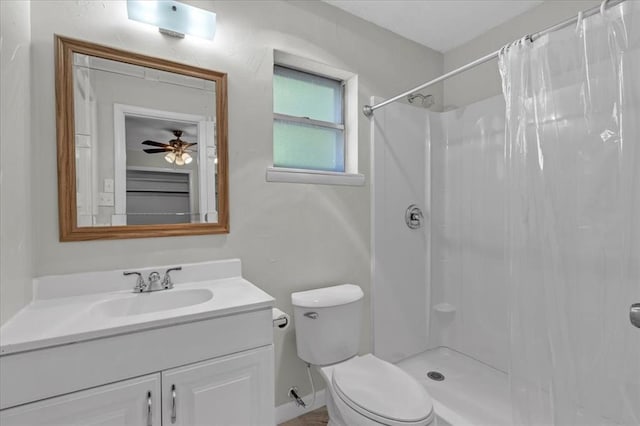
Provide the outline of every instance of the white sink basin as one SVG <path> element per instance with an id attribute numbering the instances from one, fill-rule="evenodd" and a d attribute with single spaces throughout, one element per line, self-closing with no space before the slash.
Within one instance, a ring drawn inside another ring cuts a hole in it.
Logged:
<path id="1" fill-rule="evenodd" d="M 274 299 L 242 277 L 240 260 L 227 260 L 185 264 L 180 275 L 176 274 L 175 288 L 148 293 L 131 293 L 133 282 L 123 276 L 123 270 L 104 271 L 39 277 L 34 283 L 34 300 L 0 327 L 0 356 L 108 337 L 162 327 L 178 325 L 251 311 L 272 308 Z M 158 266 L 138 270 L 146 277 L 153 271 L 169 268 L 169 266 Z"/>
<path id="2" fill-rule="evenodd" d="M 110 317 L 122 317 L 164 311 L 196 305 L 209 301 L 213 298 L 213 292 L 209 289 L 189 289 L 179 290 L 174 289 L 145 293 L 141 293 L 131 294 L 124 297 L 109 300 L 99 303 L 93 307 L 94 312 Z"/>

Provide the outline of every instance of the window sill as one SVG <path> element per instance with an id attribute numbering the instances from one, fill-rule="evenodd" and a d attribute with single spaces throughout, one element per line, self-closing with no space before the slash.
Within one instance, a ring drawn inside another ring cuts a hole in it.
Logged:
<path id="1" fill-rule="evenodd" d="M 364 174 L 358 174 L 338 172 L 322 171 L 273 167 L 268 167 L 266 173 L 266 182 L 273 182 L 301 183 L 314 184 L 335 185 L 356 186 L 363 186 L 365 181 Z"/>

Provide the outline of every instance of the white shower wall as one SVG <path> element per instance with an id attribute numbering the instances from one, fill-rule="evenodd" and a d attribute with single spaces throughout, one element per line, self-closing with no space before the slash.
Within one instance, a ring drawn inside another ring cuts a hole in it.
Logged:
<path id="1" fill-rule="evenodd" d="M 504 100 L 500 95 L 453 111 L 430 115 L 434 127 L 439 126 L 441 134 L 431 140 L 431 183 L 432 205 L 431 243 L 432 247 L 431 272 L 431 329 L 429 346 L 446 346 L 506 372 L 508 365 L 508 292 L 504 276 L 504 215 L 505 185 L 504 132 Z M 446 303 L 453 306 L 456 312 L 450 313 L 434 308 Z"/>
<path id="2" fill-rule="evenodd" d="M 428 231 L 429 225 L 428 210 L 429 154 L 428 121 L 425 109 L 399 103 L 395 103 L 376 112 L 372 122 L 372 227 L 372 289 L 373 351 L 380 358 L 394 362 L 423 351 L 427 348 L 428 317 Z M 407 227 L 404 217 L 406 209 L 411 203 L 419 206 L 426 215 L 422 228 L 413 230 Z"/>
<path id="3" fill-rule="evenodd" d="M 504 243 L 504 100 L 498 96 L 455 110 L 442 113 L 429 112 L 422 108 L 396 103 L 376 111 L 373 121 L 373 313 L 374 353 L 387 360 L 396 361 L 436 346 L 447 346 L 503 371 L 507 370 L 508 342 L 508 296 L 503 269 Z M 412 203 L 418 204 L 425 212 L 425 225 L 421 231 L 410 230 L 404 223 L 405 208 Z M 455 312 L 446 312 L 452 306 Z"/>

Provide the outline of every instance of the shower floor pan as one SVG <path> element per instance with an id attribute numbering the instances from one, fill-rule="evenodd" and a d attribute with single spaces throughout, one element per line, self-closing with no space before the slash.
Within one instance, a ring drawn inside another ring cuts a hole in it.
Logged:
<path id="1" fill-rule="evenodd" d="M 466 425 L 481 426 L 507 426 L 512 424 L 507 374 L 460 353 L 444 347 L 439 347 L 413 356 L 397 363 L 399 367 L 418 380 L 428 391 L 434 402 L 434 409 L 440 420 L 438 426 L 462 426 Z M 426 375 L 431 371 L 441 373 L 445 378 L 441 381 L 433 380 Z"/>

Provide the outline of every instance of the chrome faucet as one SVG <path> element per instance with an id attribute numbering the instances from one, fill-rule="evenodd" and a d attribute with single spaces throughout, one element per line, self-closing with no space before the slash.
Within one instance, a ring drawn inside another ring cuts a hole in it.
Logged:
<path id="1" fill-rule="evenodd" d="M 150 291 L 148 292 L 154 291 L 154 287 L 159 287 L 156 285 L 160 282 L 161 278 L 159 273 L 155 271 L 149 274 L 147 291 Z M 158 291 L 162 288 L 157 288 Z"/>
<path id="2" fill-rule="evenodd" d="M 164 278 L 161 279 L 159 272 L 154 271 L 149 274 L 147 282 L 145 281 L 141 273 L 136 271 L 126 271 L 122 273 L 126 276 L 133 275 L 137 275 L 136 283 L 134 287 L 133 292 L 137 293 L 148 292 L 170 289 L 174 287 L 170 274 L 171 271 L 178 271 L 182 270 L 181 266 L 170 268 L 165 271 Z"/>

